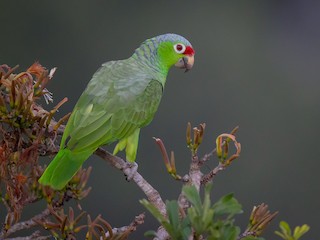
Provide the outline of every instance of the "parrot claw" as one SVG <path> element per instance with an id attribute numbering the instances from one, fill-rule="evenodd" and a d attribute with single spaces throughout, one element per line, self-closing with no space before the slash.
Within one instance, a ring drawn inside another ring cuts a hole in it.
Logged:
<path id="1" fill-rule="evenodd" d="M 126 179 L 128 182 L 132 180 L 134 176 L 137 171 L 138 167 L 138 164 L 136 162 L 130 163 L 128 162 L 126 166 L 123 170 L 124 173 L 126 177 Z"/>

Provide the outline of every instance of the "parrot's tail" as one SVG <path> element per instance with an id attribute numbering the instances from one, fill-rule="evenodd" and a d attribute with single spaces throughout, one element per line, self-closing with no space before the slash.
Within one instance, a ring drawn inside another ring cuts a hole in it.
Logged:
<path id="1" fill-rule="evenodd" d="M 68 149 L 61 149 L 46 169 L 41 177 L 40 176 L 39 182 L 43 185 L 48 185 L 54 189 L 60 190 L 67 185 L 67 184 L 80 168 L 83 163 L 92 153 L 91 151 L 87 151 L 78 153 L 73 152 Z"/>

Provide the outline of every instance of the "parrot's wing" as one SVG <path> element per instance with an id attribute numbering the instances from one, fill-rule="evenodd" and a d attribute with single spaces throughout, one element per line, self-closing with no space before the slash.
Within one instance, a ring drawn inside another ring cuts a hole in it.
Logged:
<path id="1" fill-rule="evenodd" d="M 74 151 L 80 152 L 89 149 L 95 150 L 98 147 L 129 136 L 137 129 L 145 125 L 151 121 L 160 101 L 162 94 L 162 86 L 158 81 L 154 80 L 138 66 L 126 63 L 127 59 L 122 61 L 115 61 L 104 64 L 94 75 L 75 107 L 66 127 L 61 143 L 62 148 L 66 147 Z"/>

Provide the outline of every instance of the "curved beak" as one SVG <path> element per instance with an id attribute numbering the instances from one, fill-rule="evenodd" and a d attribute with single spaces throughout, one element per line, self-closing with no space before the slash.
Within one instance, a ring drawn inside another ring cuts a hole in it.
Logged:
<path id="1" fill-rule="evenodd" d="M 188 55 L 190 56 L 185 56 L 179 59 L 179 61 L 174 65 L 177 67 L 182 69 L 186 69 L 185 72 L 189 71 L 193 66 L 194 62 L 194 55 Z"/>

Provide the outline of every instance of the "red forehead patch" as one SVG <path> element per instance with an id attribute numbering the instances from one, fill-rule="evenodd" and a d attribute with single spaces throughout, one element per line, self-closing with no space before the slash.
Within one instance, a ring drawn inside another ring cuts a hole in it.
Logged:
<path id="1" fill-rule="evenodd" d="M 193 48 L 189 46 L 186 46 L 186 48 L 184 52 L 185 55 L 191 55 L 191 56 L 195 54 L 195 52 Z"/>

